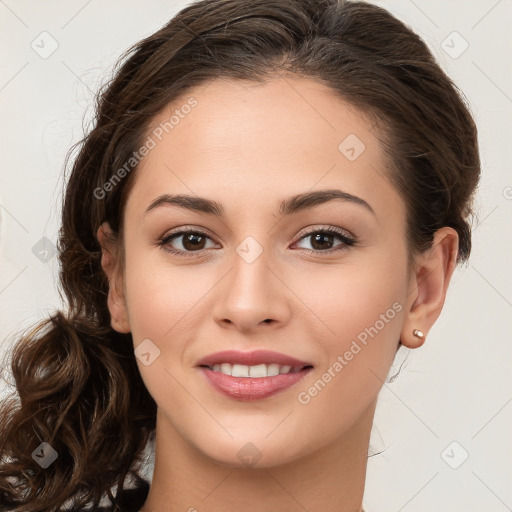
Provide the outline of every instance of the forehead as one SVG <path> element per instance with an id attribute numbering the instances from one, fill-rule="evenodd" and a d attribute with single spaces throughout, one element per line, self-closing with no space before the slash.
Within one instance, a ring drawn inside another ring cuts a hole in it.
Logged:
<path id="1" fill-rule="evenodd" d="M 398 216 L 402 213 L 401 199 L 387 177 L 386 157 L 379 142 L 380 134 L 370 117 L 339 97 L 326 85 L 310 79 L 291 77 L 281 77 L 261 83 L 232 80 L 216 80 L 189 90 L 154 117 L 146 133 L 146 140 L 152 139 L 152 148 L 143 159 L 138 169 L 136 183 L 132 194 L 134 202 L 144 202 L 146 206 L 161 193 L 183 193 L 212 198 L 224 204 L 229 199 L 233 204 L 233 211 L 249 202 L 255 206 L 261 200 L 270 201 L 315 189 L 340 188 L 376 204 L 375 210 L 395 204 Z"/>

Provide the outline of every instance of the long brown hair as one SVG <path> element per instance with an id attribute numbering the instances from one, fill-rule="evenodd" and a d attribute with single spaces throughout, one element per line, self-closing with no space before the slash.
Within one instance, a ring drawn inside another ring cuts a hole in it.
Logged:
<path id="1" fill-rule="evenodd" d="M 66 312 L 57 312 L 21 337 L 12 354 L 11 367 L 16 389 L 12 397 L 0 406 L 0 503 L 11 510 L 28 512 L 61 510 L 65 503 L 74 509 L 90 505 L 97 507 L 102 497 L 109 497 L 113 510 L 120 510 L 128 480 L 140 478 L 142 452 L 154 435 L 156 405 L 143 384 L 135 359 L 131 335 L 113 331 L 106 299 L 109 285 L 101 266 L 101 250 L 95 233 L 102 222 L 109 221 L 120 250 L 124 205 L 138 168 L 127 164 L 143 143 L 151 119 L 172 101 L 184 96 L 191 87 L 222 77 L 259 82 L 283 73 L 308 77 L 328 85 L 337 95 L 377 120 L 388 159 L 389 175 L 407 205 L 408 244 L 411 255 L 429 248 L 436 230 L 451 225 L 459 235 L 459 262 L 467 259 L 471 249 L 471 200 L 480 175 L 476 127 L 462 94 L 437 64 L 424 42 L 411 30 L 385 10 L 365 2 L 336 0 L 203 0 L 190 4 L 158 31 L 133 46 L 118 60 L 113 77 L 97 95 L 95 122 L 91 131 L 79 143 L 66 186 L 58 244 L 61 267 L 60 282 L 68 304 Z M 52 449 L 58 457 L 44 469 L 32 453 Z"/>

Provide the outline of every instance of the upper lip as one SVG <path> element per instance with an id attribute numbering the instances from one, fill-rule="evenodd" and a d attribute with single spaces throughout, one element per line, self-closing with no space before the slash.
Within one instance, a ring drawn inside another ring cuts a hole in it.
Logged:
<path id="1" fill-rule="evenodd" d="M 208 355 L 200 360 L 196 366 L 211 366 L 224 363 L 235 364 L 239 364 L 249 366 L 254 366 L 262 364 L 278 364 L 282 366 L 289 366 L 300 369 L 307 366 L 312 366 L 312 364 L 281 353 L 265 350 L 257 350 L 249 352 L 244 352 L 233 350 L 227 350 Z"/>

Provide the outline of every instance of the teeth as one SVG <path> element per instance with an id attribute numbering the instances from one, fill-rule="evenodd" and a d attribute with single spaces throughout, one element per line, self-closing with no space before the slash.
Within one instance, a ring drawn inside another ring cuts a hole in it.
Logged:
<path id="1" fill-rule="evenodd" d="M 261 365 L 247 367 L 248 369 L 248 373 L 250 377 L 257 378 L 265 377 L 268 375 L 267 366 L 264 364 L 259 364 Z"/>
<path id="2" fill-rule="evenodd" d="M 281 366 L 279 370 L 280 374 L 285 374 L 290 373 L 292 367 L 290 366 Z"/>
<path id="3" fill-rule="evenodd" d="M 279 371 L 280 367 L 278 364 L 269 364 L 271 365 L 267 365 L 267 375 L 270 376 L 274 376 L 279 375 Z"/>
<path id="4" fill-rule="evenodd" d="M 249 377 L 249 367 L 244 365 L 234 364 L 231 371 L 231 375 L 235 377 Z"/>
<path id="5" fill-rule="evenodd" d="M 261 378 L 293 373 L 292 366 L 282 366 L 278 364 L 268 364 L 270 365 L 263 364 L 252 366 L 237 364 L 232 365 L 228 363 L 224 363 L 220 364 L 216 364 L 212 366 L 213 371 L 236 377 L 244 377 Z"/>

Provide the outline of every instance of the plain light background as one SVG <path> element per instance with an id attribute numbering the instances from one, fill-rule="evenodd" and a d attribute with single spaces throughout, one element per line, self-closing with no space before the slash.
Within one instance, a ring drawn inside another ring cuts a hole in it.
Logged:
<path id="1" fill-rule="evenodd" d="M 478 124 L 483 176 L 478 195 L 472 255 L 469 264 L 455 272 L 443 312 L 423 347 L 414 351 L 400 350 L 390 375 L 406 360 L 397 379 L 383 385 L 370 444 L 373 452 L 383 452 L 369 458 L 364 505 L 367 512 L 495 512 L 512 510 L 511 467 L 512 379 L 511 375 L 512 243 L 511 215 L 512 203 L 511 145 L 512 75 L 510 64 L 512 0 L 482 0 L 474 3 L 461 0 L 392 0 L 376 2 L 410 25 L 426 41 L 443 67 L 465 94 Z M 61 306 L 58 291 L 58 261 L 51 250 L 57 239 L 64 156 L 70 145 L 80 139 L 92 116 L 94 93 L 110 74 L 112 64 L 127 47 L 158 29 L 189 1 L 80 0 L 56 1 L 0 0 L 0 146 L 0 357 L 7 355 L 14 332 L 33 324 Z"/>

